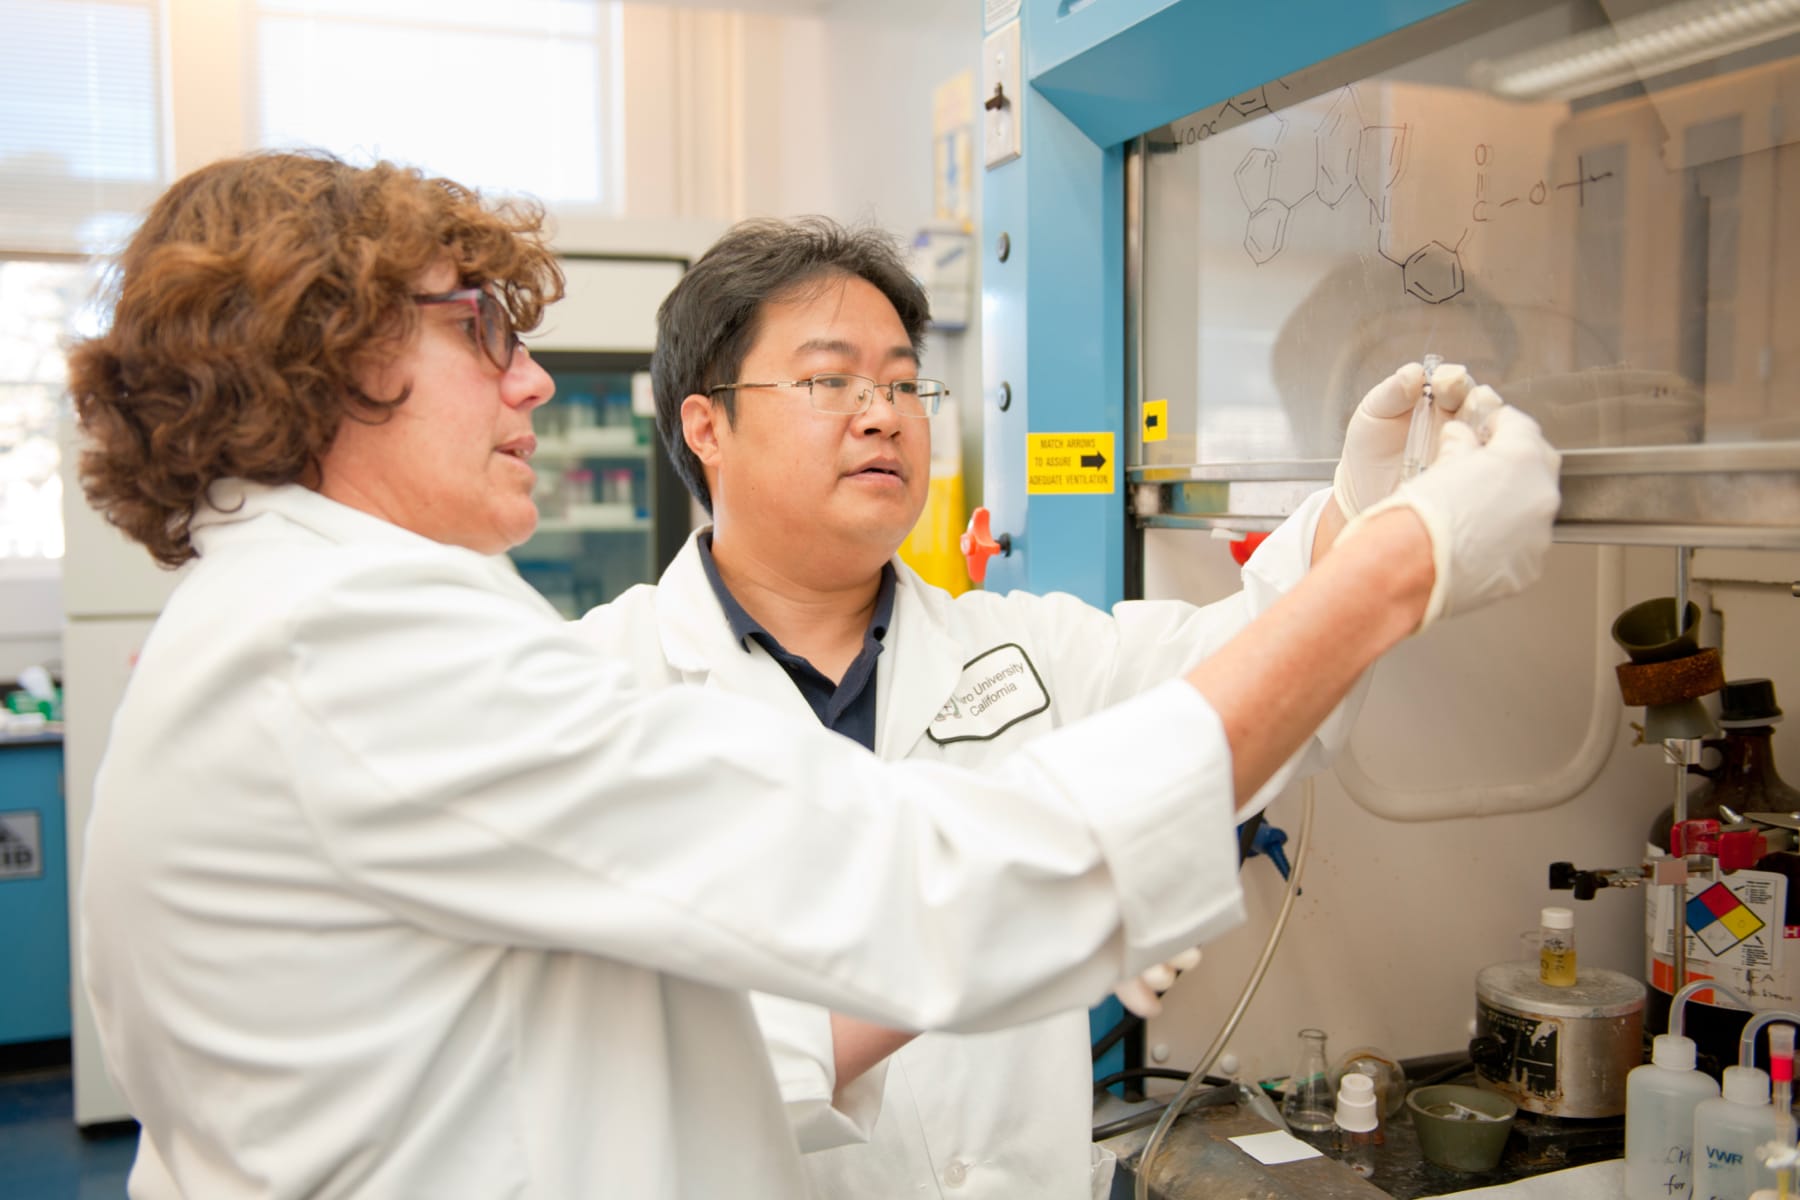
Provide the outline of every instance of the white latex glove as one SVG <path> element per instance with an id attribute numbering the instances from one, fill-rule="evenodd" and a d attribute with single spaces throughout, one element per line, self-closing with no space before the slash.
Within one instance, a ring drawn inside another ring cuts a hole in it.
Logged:
<path id="1" fill-rule="evenodd" d="M 1114 989 L 1114 993 L 1128 1011 L 1141 1018 L 1147 1019 L 1159 1015 L 1162 1007 L 1159 995 L 1172 987 L 1179 974 L 1196 966 L 1202 957 L 1198 947 L 1182 952 L 1172 959 L 1148 968 L 1136 978 L 1123 983 Z"/>
<path id="2" fill-rule="evenodd" d="M 1370 390 L 1358 405 L 1347 427 L 1343 452 L 1334 476 L 1333 492 L 1340 510 L 1347 519 L 1389 496 L 1400 483 L 1403 457 L 1414 408 L 1423 395 L 1424 366 L 1410 362 Z M 1441 437 L 1442 429 L 1462 405 L 1473 384 L 1465 367 L 1447 363 L 1438 365 L 1432 373 L 1432 418 L 1435 433 Z"/>
<path id="3" fill-rule="evenodd" d="M 1490 388 L 1479 387 L 1468 397 L 1472 407 L 1489 413 L 1483 425 L 1488 438 L 1484 445 L 1474 428 L 1460 421 L 1449 422 L 1440 433 L 1439 454 L 1430 467 L 1352 521 L 1339 537 L 1353 536 L 1372 517 L 1393 507 L 1411 507 L 1427 528 L 1433 553 L 1435 577 L 1421 630 L 1440 617 L 1471 610 L 1522 591 L 1540 577 L 1560 499 L 1558 480 L 1561 456 L 1546 442 L 1533 418 L 1502 403 Z"/>

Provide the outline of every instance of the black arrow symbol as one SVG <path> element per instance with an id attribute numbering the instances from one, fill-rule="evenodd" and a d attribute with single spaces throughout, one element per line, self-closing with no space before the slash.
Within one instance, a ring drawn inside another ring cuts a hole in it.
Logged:
<path id="1" fill-rule="evenodd" d="M 1080 458 L 1080 465 L 1084 467 L 1101 468 L 1105 465 L 1106 460 L 1103 454 L 1097 453 L 1090 455 L 1082 455 Z"/>

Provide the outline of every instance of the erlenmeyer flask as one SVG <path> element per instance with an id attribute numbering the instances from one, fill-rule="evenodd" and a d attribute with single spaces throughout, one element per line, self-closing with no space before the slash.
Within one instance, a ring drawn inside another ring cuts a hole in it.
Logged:
<path id="1" fill-rule="evenodd" d="M 1282 1106 L 1282 1116 L 1293 1131 L 1314 1133 L 1329 1132 L 1334 1128 L 1335 1099 L 1331 1090 L 1326 1053 L 1326 1035 L 1321 1029 L 1309 1028 L 1298 1031 L 1298 1062 L 1289 1080 Z"/>

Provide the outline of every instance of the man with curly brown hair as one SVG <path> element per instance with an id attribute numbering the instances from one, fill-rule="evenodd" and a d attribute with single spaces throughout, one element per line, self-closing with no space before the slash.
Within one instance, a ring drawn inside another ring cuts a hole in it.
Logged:
<path id="1" fill-rule="evenodd" d="M 830 732 L 700 688 L 643 692 L 624 665 L 591 647 L 495 556 L 533 530 L 530 415 L 552 384 L 517 339 L 561 289 L 540 216 L 386 164 L 362 170 L 321 155 L 265 154 L 216 163 L 184 178 L 159 200 L 119 261 L 109 328 L 73 348 L 70 389 L 89 444 L 81 468 L 91 502 L 165 564 L 190 564 L 140 653 L 97 779 L 80 896 L 80 951 L 108 1065 L 144 1129 L 129 1188 L 135 1200 L 175 1197 L 796 1197 L 806 1186 L 745 990 L 788 995 L 896 1028 L 1006 1026 L 1092 1001 L 1114 983 L 1242 919 L 1236 880 L 1194 866 L 1232 856 L 1232 817 L 1374 658 L 1439 609 L 1502 592 L 1536 573 L 1555 503 L 1554 460 L 1522 427 L 1466 454 L 1444 484 L 1371 517 L 1272 613 L 1189 676 L 1051 735 L 979 775 L 938 764 L 887 765 Z M 1470 515 L 1462 495 L 1502 474 L 1536 499 Z M 1127 799 L 1114 765 L 1137 750 Z"/>

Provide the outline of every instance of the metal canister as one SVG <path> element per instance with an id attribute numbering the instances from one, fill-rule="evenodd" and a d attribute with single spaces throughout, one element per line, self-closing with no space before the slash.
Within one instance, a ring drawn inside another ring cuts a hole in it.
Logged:
<path id="1" fill-rule="evenodd" d="M 1616 971 L 1582 967 L 1573 987 L 1551 987 L 1541 982 L 1536 962 L 1511 962 L 1488 966 L 1477 973 L 1477 1034 L 1470 1047 L 1480 1085 L 1505 1095 L 1523 1109 L 1549 1116 L 1583 1118 L 1614 1116 L 1624 1112 L 1626 1075 L 1641 1062 L 1645 987 L 1640 981 Z"/>

